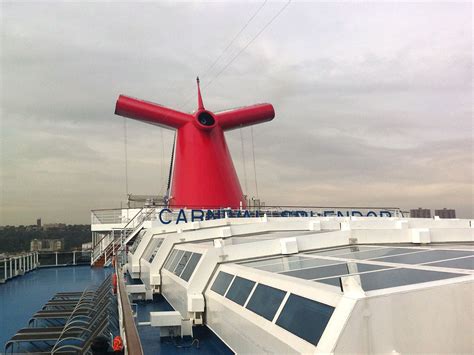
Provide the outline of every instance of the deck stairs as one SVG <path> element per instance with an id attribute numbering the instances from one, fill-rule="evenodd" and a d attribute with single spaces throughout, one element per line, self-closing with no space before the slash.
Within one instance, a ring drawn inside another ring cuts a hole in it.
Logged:
<path id="1" fill-rule="evenodd" d="M 143 228 L 147 221 L 151 221 L 156 218 L 155 213 L 156 209 L 144 207 L 122 228 L 113 229 L 94 244 L 92 253 L 91 262 L 91 266 L 102 267 L 110 265 L 112 258 L 120 248 L 132 240 L 140 231 Z"/>

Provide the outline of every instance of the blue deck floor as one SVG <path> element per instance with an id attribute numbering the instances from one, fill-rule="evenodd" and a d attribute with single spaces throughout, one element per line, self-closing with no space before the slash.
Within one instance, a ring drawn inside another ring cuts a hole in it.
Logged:
<path id="1" fill-rule="evenodd" d="M 145 355 L 166 354 L 199 354 L 203 355 L 220 354 L 225 355 L 234 353 L 210 330 L 204 326 L 197 326 L 193 328 L 194 338 L 198 340 L 193 343 L 193 339 L 190 336 L 183 339 L 173 339 L 167 338 L 161 341 L 159 328 L 153 327 L 146 325 L 139 325 L 138 330 L 144 352 Z M 150 318 L 149 313 L 153 311 L 173 311 L 172 306 L 160 295 L 155 295 L 154 301 L 137 301 L 137 312 L 138 322 L 149 322 Z"/>
<path id="2" fill-rule="evenodd" d="M 76 266 L 74 267 L 42 268 L 30 272 L 23 276 L 17 277 L 8 281 L 4 284 L 0 284 L 0 353 L 3 352 L 5 343 L 15 334 L 18 329 L 26 327 L 29 319 L 37 311 L 57 292 L 77 291 L 81 291 L 93 284 L 98 284 L 103 281 L 108 274 L 113 270 L 110 268 L 92 268 L 89 266 Z"/>

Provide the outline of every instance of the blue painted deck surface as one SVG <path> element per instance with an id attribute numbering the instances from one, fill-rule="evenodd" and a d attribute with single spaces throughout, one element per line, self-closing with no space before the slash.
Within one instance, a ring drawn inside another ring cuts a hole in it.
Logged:
<path id="1" fill-rule="evenodd" d="M 91 285 L 101 283 L 108 274 L 112 272 L 112 268 L 92 268 L 88 266 L 43 268 L 32 271 L 23 276 L 17 277 L 8 281 L 4 284 L 0 284 L 0 353 L 3 352 L 5 343 L 21 328 L 26 327 L 29 319 L 37 311 L 57 292 L 82 291 Z"/>
<path id="2" fill-rule="evenodd" d="M 204 326 L 197 326 L 193 328 L 194 338 L 199 340 L 199 346 L 196 341 L 191 345 L 193 340 L 190 336 L 183 339 L 173 340 L 169 338 L 160 341 L 160 333 L 159 328 L 148 326 L 137 326 L 144 353 L 145 355 L 166 354 L 199 354 L 203 355 L 220 354 L 225 355 L 234 353 L 208 328 Z M 138 308 L 138 322 L 150 322 L 149 312 L 153 311 L 173 311 L 172 306 L 160 295 L 155 295 L 153 301 L 136 301 Z"/>

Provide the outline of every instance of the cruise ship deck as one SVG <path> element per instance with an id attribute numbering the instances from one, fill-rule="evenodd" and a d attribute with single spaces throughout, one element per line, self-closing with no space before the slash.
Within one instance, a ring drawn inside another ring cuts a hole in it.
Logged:
<path id="1" fill-rule="evenodd" d="M 28 322 L 34 313 L 41 309 L 44 304 L 58 292 L 71 292 L 82 291 L 88 287 L 95 284 L 100 284 L 113 270 L 109 268 L 92 268 L 87 265 L 82 266 L 40 268 L 32 271 L 22 276 L 10 280 L 0 286 L 0 352 L 3 353 L 5 344 L 18 330 L 28 326 Z"/>
<path id="2" fill-rule="evenodd" d="M 421 219 L 400 217 L 334 217 L 226 218 L 189 223 L 164 225 L 159 222 L 159 210 L 145 211 L 146 217 L 133 230 L 108 238 L 111 245 L 104 251 L 117 249 L 118 273 L 128 279 L 126 291 L 138 310 L 137 328 L 144 354 L 173 353 L 180 344 L 194 350 L 197 343 L 210 345 L 213 353 L 371 353 L 448 352 L 469 353 L 474 351 L 470 331 L 473 317 L 472 290 L 474 279 L 474 223 L 470 220 Z M 93 260 L 104 260 L 97 252 Z M 95 225 L 95 230 L 106 227 Z"/>

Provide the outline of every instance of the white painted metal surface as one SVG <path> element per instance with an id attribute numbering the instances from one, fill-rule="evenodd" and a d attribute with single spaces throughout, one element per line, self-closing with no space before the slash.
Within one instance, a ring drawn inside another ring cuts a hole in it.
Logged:
<path id="1" fill-rule="evenodd" d="M 129 257 L 129 270 L 142 280 L 149 296 L 154 292 L 160 292 L 175 310 L 174 315 L 199 325 L 203 320 L 230 347 L 237 353 L 385 353 L 443 352 L 472 353 L 474 349 L 471 330 L 473 326 L 474 272 L 472 266 L 461 269 L 444 264 L 441 260 L 469 261 L 474 250 L 474 225 L 471 220 L 346 217 L 318 217 L 304 218 L 290 217 L 286 218 L 261 218 L 227 219 L 157 227 L 148 229 Z M 290 308 L 286 308 L 296 296 L 315 304 L 333 309 L 320 337 L 312 342 L 283 326 L 283 318 Z M 259 285 L 277 289 L 285 293 L 284 298 L 272 319 L 267 319 L 247 308 Z M 234 275 L 231 284 L 239 277 L 252 282 L 253 286 L 244 304 L 238 304 L 225 293 L 221 295 L 211 289 L 220 272 Z M 302 266 L 295 271 L 309 272 L 314 268 L 336 265 L 346 265 L 347 273 L 314 280 L 297 277 L 290 272 L 297 262 L 285 258 L 294 255 L 316 262 L 323 262 L 322 266 Z M 373 275 L 387 275 L 394 278 L 394 286 L 366 287 Z M 260 269 L 244 262 L 263 260 L 268 263 L 268 258 L 279 261 Z M 311 254 L 315 251 L 348 246 L 354 248 L 327 254 Z M 399 254 L 409 256 L 406 260 L 420 255 L 426 262 L 398 261 Z M 184 276 L 194 254 L 193 271 Z M 415 275 L 413 280 L 403 279 L 404 272 Z M 340 277 L 340 284 L 322 283 Z M 362 258 L 363 253 L 373 253 L 375 258 Z M 285 271 L 271 271 L 272 265 Z M 435 274 L 443 277 L 430 279 Z"/>

